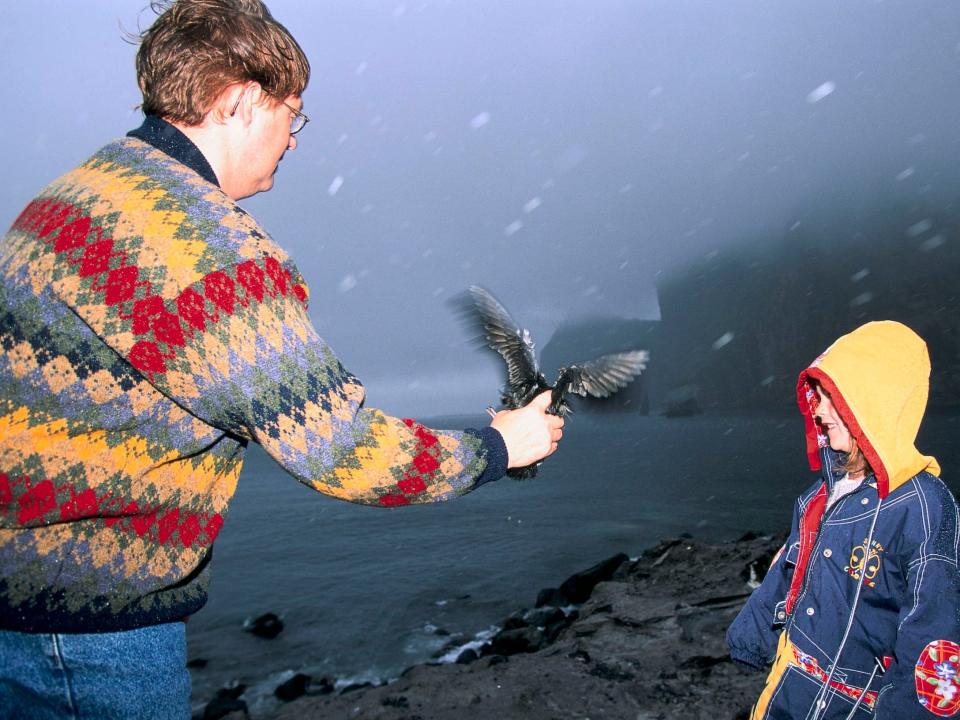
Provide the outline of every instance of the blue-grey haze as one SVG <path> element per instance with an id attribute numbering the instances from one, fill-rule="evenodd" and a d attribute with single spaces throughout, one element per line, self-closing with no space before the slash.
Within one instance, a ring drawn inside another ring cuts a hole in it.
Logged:
<path id="1" fill-rule="evenodd" d="M 782 0 L 593 0 L 274 0 L 269 6 L 301 41 L 314 67 L 305 102 L 312 121 L 281 165 L 274 190 L 245 203 L 292 254 L 311 285 L 313 320 L 344 361 L 368 386 L 368 403 L 405 416 L 475 410 L 496 399 L 497 370 L 469 347 L 445 300 L 473 282 L 491 287 L 544 344 L 560 321 L 578 314 L 615 314 L 630 318 L 658 318 L 655 284 L 659 275 L 746 238 L 773 238 L 808 217 L 815 200 L 842 188 L 849 198 L 882 190 L 938 203 L 956 196 L 960 70 L 960 5 L 952 0 Z M 0 153 L 5 165 L 0 222 L 8 223 L 39 187 L 139 121 L 132 46 L 121 35 L 153 21 L 144 0 L 55 1 L 44 3 L 3 3 L 0 53 L 5 79 Z"/>

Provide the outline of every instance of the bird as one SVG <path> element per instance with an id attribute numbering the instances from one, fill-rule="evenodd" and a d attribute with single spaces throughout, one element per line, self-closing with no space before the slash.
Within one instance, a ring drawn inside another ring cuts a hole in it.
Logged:
<path id="1" fill-rule="evenodd" d="M 552 390 L 551 401 L 546 412 L 564 417 L 572 411 L 566 397 L 570 393 L 598 398 L 606 398 L 627 385 L 645 369 L 649 358 L 649 351 L 638 349 L 603 355 L 592 360 L 559 368 L 555 382 L 551 385 L 538 367 L 534 343 L 528 330 L 521 328 L 502 304 L 485 288 L 473 284 L 458 303 L 466 320 L 477 329 L 485 345 L 502 356 L 506 366 L 506 383 L 501 391 L 501 402 L 506 409 L 516 409 L 526 405 L 542 392 Z M 507 470 L 508 476 L 518 480 L 534 478 L 542 461 L 528 466 Z"/>

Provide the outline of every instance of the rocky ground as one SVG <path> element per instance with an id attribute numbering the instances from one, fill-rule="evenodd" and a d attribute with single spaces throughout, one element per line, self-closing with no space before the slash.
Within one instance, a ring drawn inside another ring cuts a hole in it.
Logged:
<path id="1" fill-rule="evenodd" d="M 276 691 L 285 699 L 276 720 L 367 718 L 387 720 L 511 720 L 552 720 L 613 718 L 635 720 L 732 720 L 746 717 L 763 684 L 763 674 L 747 672 L 730 661 L 724 641 L 725 630 L 751 591 L 747 581 L 762 575 L 781 539 L 746 537 L 736 542 L 709 545 L 686 538 L 667 539 L 634 561 L 621 554 L 570 578 L 558 588 L 542 590 L 533 609 L 519 611 L 504 621 L 502 630 L 478 651 L 466 650 L 455 663 L 415 665 L 392 683 L 334 691 L 330 680 L 297 676 Z M 204 718 L 228 717 L 234 720 L 245 716 L 242 696 L 208 706 Z"/>

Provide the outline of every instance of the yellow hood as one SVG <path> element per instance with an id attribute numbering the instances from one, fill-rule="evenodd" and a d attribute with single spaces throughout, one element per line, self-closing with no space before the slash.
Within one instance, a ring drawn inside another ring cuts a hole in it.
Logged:
<path id="1" fill-rule="evenodd" d="M 940 469 L 935 458 L 922 455 L 914 445 L 927 402 L 929 386 L 930 363 L 926 345 L 920 337 L 905 325 L 889 320 L 868 323 L 841 337 L 800 374 L 798 385 L 798 403 L 805 418 L 808 456 L 812 470 L 820 470 L 819 448 L 829 444 L 813 419 L 811 379 L 819 382 L 831 397 L 832 403 L 874 470 L 880 497 L 884 497 L 923 469 L 939 477 Z"/>

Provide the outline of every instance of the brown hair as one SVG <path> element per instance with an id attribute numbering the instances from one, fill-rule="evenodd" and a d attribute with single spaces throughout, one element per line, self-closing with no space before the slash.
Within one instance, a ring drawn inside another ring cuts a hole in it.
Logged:
<path id="1" fill-rule="evenodd" d="M 857 475 L 861 473 L 868 475 L 873 472 L 871 467 L 865 456 L 859 447 L 857 440 L 851 434 L 851 448 L 846 457 L 842 463 L 842 469 L 849 474 Z"/>
<path id="2" fill-rule="evenodd" d="M 143 112 L 188 125 L 198 125 L 228 85 L 239 82 L 256 81 L 268 96 L 281 100 L 293 95 L 301 95 L 309 80 L 310 67 L 303 50 L 287 29 L 273 18 L 265 4 L 259 0 L 154 0 L 149 7 L 159 15 L 151 27 L 139 35 L 140 46 L 136 56 L 137 77 L 143 96 Z"/>

